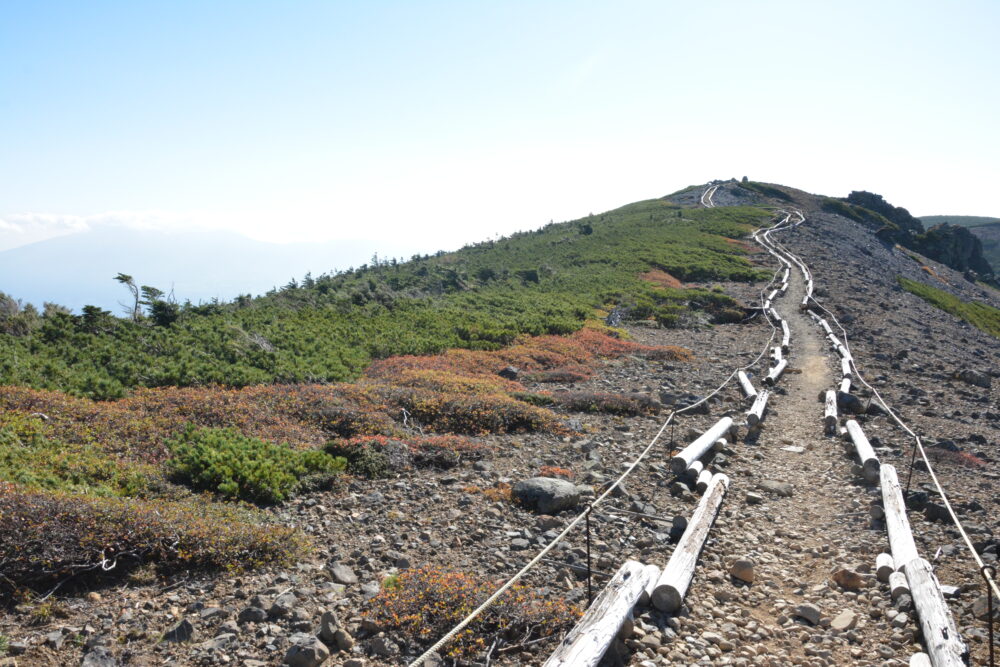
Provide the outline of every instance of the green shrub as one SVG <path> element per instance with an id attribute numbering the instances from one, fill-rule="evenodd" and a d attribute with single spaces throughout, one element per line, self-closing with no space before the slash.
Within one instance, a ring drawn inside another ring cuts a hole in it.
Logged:
<path id="1" fill-rule="evenodd" d="M 194 488 L 217 492 L 225 496 L 261 503 L 280 503 L 295 493 L 299 488 L 303 478 L 319 475 L 331 475 L 345 469 L 346 461 L 315 450 L 297 450 L 244 435 L 232 428 L 199 428 L 189 425 L 183 432 L 167 443 L 173 457 L 168 462 L 170 470 L 176 477 Z"/>

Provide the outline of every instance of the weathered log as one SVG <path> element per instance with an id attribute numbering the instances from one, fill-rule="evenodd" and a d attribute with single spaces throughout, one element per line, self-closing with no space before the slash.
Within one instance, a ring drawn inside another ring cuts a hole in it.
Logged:
<path id="1" fill-rule="evenodd" d="M 879 473 L 880 463 L 868 439 L 858 423 L 853 419 L 847 421 L 845 425 L 849 436 L 853 444 L 859 460 L 863 469 L 863 474 L 866 480 L 873 482 L 877 481 L 879 477 Z"/>
<path id="2" fill-rule="evenodd" d="M 783 321 L 783 320 L 780 314 L 772 307 L 769 312 L 771 317 L 774 321 L 779 322 Z"/>
<path id="3" fill-rule="evenodd" d="M 851 360 L 848 358 L 841 358 L 842 376 L 846 378 L 850 378 L 852 374 L 851 365 Z"/>
<path id="4" fill-rule="evenodd" d="M 767 300 L 769 301 L 773 301 L 777 296 L 780 290 L 776 289 L 775 289 L 768 295 Z"/>
<path id="5" fill-rule="evenodd" d="M 767 376 L 763 380 L 766 385 L 774 385 L 777 380 L 784 371 L 787 366 L 787 359 L 783 359 L 770 370 Z"/>
<path id="6" fill-rule="evenodd" d="M 705 468 L 704 464 L 701 460 L 696 460 L 688 467 L 685 474 L 692 483 L 697 481 L 698 478 Z"/>
<path id="7" fill-rule="evenodd" d="M 652 591 L 659 576 L 661 571 L 659 567 L 654 564 L 646 564 L 644 568 L 646 572 L 646 584 L 637 604 L 640 606 L 647 606 L 650 604 Z"/>
<path id="8" fill-rule="evenodd" d="M 920 652 L 911 656 L 908 665 L 911 667 L 933 667 L 930 657 L 926 653 Z"/>
<path id="9" fill-rule="evenodd" d="M 788 351 L 790 343 L 790 331 L 786 321 L 782 320 L 781 324 L 782 330 L 782 337 L 781 348 L 786 352 Z"/>
<path id="10" fill-rule="evenodd" d="M 745 396 L 748 400 L 752 400 L 756 398 L 757 392 L 753 385 L 744 371 L 740 370 L 737 374 L 738 381 Z"/>
<path id="11" fill-rule="evenodd" d="M 775 362 L 781 361 L 783 357 L 782 348 L 777 346 L 772 348 L 771 353 L 771 359 Z"/>
<path id="12" fill-rule="evenodd" d="M 840 340 L 832 333 L 827 335 L 828 342 L 829 341 L 832 348 L 836 349 L 841 346 Z"/>
<path id="13" fill-rule="evenodd" d="M 889 584 L 891 598 L 894 602 L 901 596 L 905 594 L 909 594 L 909 586 L 907 582 L 905 574 L 901 572 L 892 572 L 889 576 L 888 580 Z"/>
<path id="14" fill-rule="evenodd" d="M 782 283 L 779 288 L 779 293 L 784 294 L 787 290 L 788 286 L 788 282 L 782 282 Z"/>
<path id="15" fill-rule="evenodd" d="M 700 474 L 696 482 L 696 491 L 703 494 L 710 484 L 713 474 L 711 470 L 705 469 Z"/>
<path id="16" fill-rule="evenodd" d="M 762 309 L 767 315 L 769 318 L 771 315 L 771 302 L 768 298 L 768 300 L 765 300 L 763 304 Z"/>
<path id="17" fill-rule="evenodd" d="M 712 448 L 714 452 L 718 452 L 723 450 L 727 446 L 728 442 L 725 438 L 720 438 L 715 441 Z"/>
<path id="18" fill-rule="evenodd" d="M 845 394 L 850 394 L 851 384 L 851 378 L 848 377 L 844 377 L 841 382 L 839 392 Z"/>
<path id="19" fill-rule="evenodd" d="M 832 435 L 835 431 L 838 416 L 837 407 L 837 400 L 836 393 L 832 390 L 827 390 L 825 396 L 825 405 L 824 422 L 825 432 Z"/>
<path id="20" fill-rule="evenodd" d="M 876 573 L 878 581 L 888 582 L 891 574 L 895 571 L 894 562 L 892 556 L 886 553 L 880 553 L 876 559 Z"/>
<path id="21" fill-rule="evenodd" d="M 748 425 L 752 427 L 757 425 L 763 418 L 769 396 L 769 390 L 762 390 L 758 395 L 754 403 L 750 409 L 746 414 L 746 421 Z"/>
<path id="22" fill-rule="evenodd" d="M 655 587 L 651 597 L 654 606 L 661 611 L 672 612 L 680 608 L 692 580 L 698 557 L 720 508 L 729 484 L 729 477 L 720 473 L 714 475 L 706 491 L 694 512 L 688 526 L 674 550 Z"/>
<path id="23" fill-rule="evenodd" d="M 634 607 L 644 592 L 648 581 L 649 570 L 641 562 L 628 560 L 621 567 L 579 621 L 563 640 L 545 663 L 545 667 L 570 666 L 596 666 L 629 617 Z"/>
<path id="24" fill-rule="evenodd" d="M 965 667 L 969 651 L 957 629 L 940 588 L 939 583 L 929 563 L 920 557 L 905 564 L 905 575 L 910 588 L 910 594 L 918 617 L 926 651 L 934 667 Z"/>
<path id="25" fill-rule="evenodd" d="M 836 348 L 839 355 L 841 356 L 842 360 L 851 361 L 853 358 L 849 350 L 843 344 L 839 344 Z"/>
<path id="26" fill-rule="evenodd" d="M 818 318 L 818 322 L 823 329 L 825 333 L 829 335 L 833 335 L 832 329 L 825 319 L 820 317 Z"/>
<path id="27" fill-rule="evenodd" d="M 808 310 L 809 308 L 809 302 L 810 296 L 808 295 L 803 298 L 803 299 L 800 305 L 800 310 Z"/>
<path id="28" fill-rule="evenodd" d="M 902 570 L 912 561 L 917 559 L 918 555 L 905 509 L 905 504 L 895 468 L 890 464 L 881 466 L 880 472 L 883 507 L 891 552 L 896 570 Z"/>
<path id="29" fill-rule="evenodd" d="M 733 424 L 732 418 L 727 416 L 722 418 L 714 425 L 672 458 L 670 463 L 672 472 L 679 475 L 686 471 L 694 461 L 700 459 L 714 444 L 717 440 L 729 431 Z"/>

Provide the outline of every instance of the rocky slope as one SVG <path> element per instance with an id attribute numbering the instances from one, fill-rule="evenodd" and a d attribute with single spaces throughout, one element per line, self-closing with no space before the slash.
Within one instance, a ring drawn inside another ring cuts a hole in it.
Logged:
<path id="1" fill-rule="evenodd" d="M 237 578 L 190 576 L 159 582 L 137 579 L 84 597 L 59 599 L 45 616 L 25 609 L 0 619 L 18 665 L 272 665 L 404 665 L 428 644 L 368 622 L 372 598 L 398 573 L 426 566 L 472 573 L 500 581 L 514 573 L 575 516 L 581 506 L 547 515 L 521 508 L 505 499 L 507 485 L 538 475 L 543 465 L 568 469 L 575 484 L 601 489 L 627 466 L 657 432 L 666 412 L 633 418 L 567 413 L 575 432 L 564 436 L 524 435 L 489 438 L 490 455 L 452 470 L 406 473 L 387 480 L 354 481 L 333 492 L 310 494 L 274 511 L 280 519 L 313 535 L 319 547 L 312 558 L 288 570 L 266 570 Z M 646 608 L 607 661 L 631 664 L 834 665 L 904 665 L 920 646 L 912 608 L 906 599 L 892 600 L 886 585 L 874 576 L 875 555 L 888 549 L 884 527 L 870 520 L 867 507 L 878 491 L 858 479 L 840 441 L 824 435 L 817 394 L 839 379 L 837 360 L 813 323 L 796 309 L 804 287 L 795 273 L 788 293 L 777 305 L 792 327 L 791 369 L 779 384 L 760 436 L 733 442 L 712 463 L 733 480 L 681 613 L 671 617 Z M 995 491 L 1000 474 L 1000 342 L 899 289 L 895 276 L 931 281 L 959 297 L 1000 305 L 999 293 L 964 280 L 961 273 L 883 242 L 867 226 L 824 210 L 820 199 L 785 187 L 779 199 L 726 182 L 713 198 L 717 205 L 756 203 L 802 208 L 808 221 L 778 237 L 814 271 L 818 298 L 845 324 L 859 368 L 933 449 L 937 471 L 985 560 L 996 562 L 1000 519 Z M 672 519 L 691 515 L 699 496 L 669 473 L 669 448 L 682 445 L 725 413 L 741 416 L 745 408 L 738 387 L 731 384 L 709 403 L 707 413 L 680 417 L 651 457 L 592 518 L 593 569 L 611 573 L 628 557 L 663 566 L 677 539 Z M 737 367 L 751 362 L 770 340 L 771 328 L 758 317 L 748 323 L 684 329 L 631 328 L 640 343 L 684 345 L 696 353 L 692 363 L 627 359 L 605 365 L 597 377 L 574 388 L 649 394 L 670 405 L 708 394 Z M 942 583 L 959 587 L 950 607 L 977 660 L 986 654 L 981 581 L 950 522 L 943 520 L 928 475 L 918 467 L 911 486 L 918 491 L 910 517 L 920 554 L 933 562 Z M 586 599 L 584 534 L 578 530 L 524 580 L 549 599 L 577 604 Z M 470 664 L 541 664 L 557 640 L 506 643 L 490 638 Z M 912 443 L 883 416 L 859 417 L 883 461 L 907 472 Z M 726 291 L 752 304 L 764 285 L 722 284 Z M 695 206 L 704 188 L 695 188 L 675 199 Z M 754 256 L 761 267 L 778 268 L 772 257 L 762 252 Z M 975 370 L 977 385 L 955 377 L 962 370 Z"/>

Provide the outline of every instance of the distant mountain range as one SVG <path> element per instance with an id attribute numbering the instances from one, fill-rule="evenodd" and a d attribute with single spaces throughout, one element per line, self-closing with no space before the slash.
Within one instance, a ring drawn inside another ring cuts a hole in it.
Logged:
<path id="1" fill-rule="evenodd" d="M 257 241 L 233 232 L 220 231 L 168 232 L 105 227 L 50 239 L 0 252 L 0 291 L 39 307 L 47 300 L 77 310 L 90 303 L 121 315 L 119 302 L 128 301 L 127 291 L 113 279 L 120 272 L 132 275 L 137 284 L 153 286 L 173 295 L 180 302 L 208 302 L 213 299 L 230 300 L 241 294 L 260 294 L 311 272 L 313 276 L 370 263 L 373 253 L 381 257 L 409 257 L 416 249 L 389 243 L 359 240 L 312 243 L 277 244 Z"/>
<path id="2" fill-rule="evenodd" d="M 977 216 L 945 215 L 937 215 L 933 216 L 924 216 L 920 218 L 926 227 L 947 223 L 967 227 L 982 242 L 984 258 L 992 265 L 995 274 L 1000 275 L 1000 218 Z"/>

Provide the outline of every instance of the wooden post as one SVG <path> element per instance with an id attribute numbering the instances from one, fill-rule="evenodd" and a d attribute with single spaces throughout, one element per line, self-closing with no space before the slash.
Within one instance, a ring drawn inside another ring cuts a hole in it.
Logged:
<path id="1" fill-rule="evenodd" d="M 777 296 L 780 290 L 776 289 L 775 289 L 768 295 L 767 300 L 769 301 L 773 301 Z"/>
<path id="2" fill-rule="evenodd" d="M 717 440 L 730 430 L 733 424 L 732 417 L 723 417 L 719 421 L 671 459 L 670 465 L 673 473 L 679 475 L 685 472 L 693 462 L 699 459 L 712 447 Z"/>
<path id="3" fill-rule="evenodd" d="M 740 385 L 745 396 L 749 400 L 756 400 L 757 392 L 744 371 L 741 370 L 736 374 Z"/>
<path id="4" fill-rule="evenodd" d="M 905 510 L 905 503 L 894 465 L 882 465 L 880 470 L 881 486 L 885 519 L 894 566 L 898 570 L 902 570 L 911 562 L 919 558 Z"/>
<path id="5" fill-rule="evenodd" d="M 925 559 L 918 558 L 906 563 L 905 573 L 919 621 L 926 650 L 934 667 L 964 667 L 969 654 L 968 648 L 962 640 L 942 594 L 939 583 L 929 563 Z"/>
<path id="6" fill-rule="evenodd" d="M 929 656 L 926 653 L 920 652 L 911 656 L 908 665 L 910 667 L 933 667 Z"/>
<path id="7" fill-rule="evenodd" d="M 841 382 L 840 386 L 839 391 L 844 394 L 850 394 L 851 382 L 851 377 L 844 377 Z"/>
<path id="8" fill-rule="evenodd" d="M 763 418 L 769 396 L 769 390 L 762 390 L 758 395 L 754 403 L 751 408 L 747 413 L 746 418 L 747 424 L 752 427 L 756 426 Z"/>
<path id="9" fill-rule="evenodd" d="M 893 559 L 891 555 L 886 553 L 880 553 L 876 559 L 876 572 L 878 580 L 884 582 L 888 582 L 891 574 L 895 572 L 895 568 Z"/>
<path id="10" fill-rule="evenodd" d="M 863 470 L 864 477 L 870 482 L 874 482 L 878 480 L 879 474 L 880 463 L 868 439 L 858 423 L 854 419 L 846 421 L 846 426 L 849 437 L 853 443 Z"/>
<path id="11" fill-rule="evenodd" d="M 771 313 L 771 301 L 769 300 L 765 300 L 763 304 L 762 308 L 769 317 L 770 317 Z"/>
<path id="12" fill-rule="evenodd" d="M 783 320 L 780 314 L 772 307 L 771 309 L 770 307 L 770 315 L 773 320 L 777 322 L 782 322 Z"/>
<path id="13" fill-rule="evenodd" d="M 790 331 L 786 321 L 782 320 L 781 324 L 782 330 L 782 340 L 781 347 L 783 351 L 787 352 L 789 348 L 790 342 Z"/>
<path id="14" fill-rule="evenodd" d="M 843 344 L 838 344 L 837 348 L 836 348 L 839 354 L 843 360 L 850 361 L 853 359 L 848 349 Z"/>
<path id="15" fill-rule="evenodd" d="M 719 438 L 714 442 L 712 449 L 715 453 L 721 451 L 725 448 L 728 443 L 725 438 Z"/>
<path id="16" fill-rule="evenodd" d="M 842 374 L 843 378 L 850 378 L 852 374 L 851 367 L 851 360 L 848 358 L 841 358 Z"/>
<path id="17" fill-rule="evenodd" d="M 788 286 L 788 282 L 783 282 L 780 286 L 779 291 L 783 296 L 787 290 Z"/>
<path id="18" fill-rule="evenodd" d="M 654 606 L 661 611 L 672 612 L 679 609 L 693 578 L 698 556 L 707 538 L 728 489 L 729 479 L 726 475 L 720 473 L 714 475 L 706 491 L 693 514 L 688 526 L 674 550 L 655 587 L 651 597 Z"/>
<path id="19" fill-rule="evenodd" d="M 713 475 L 710 469 L 705 469 L 700 474 L 696 483 L 696 491 L 699 493 L 704 494 L 711 482 Z"/>
<path id="20" fill-rule="evenodd" d="M 779 362 L 783 357 L 782 348 L 777 346 L 772 348 L 771 357 L 774 362 Z"/>
<path id="21" fill-rule="evenodd" d="M 894 602 L 902 595 L 909 594 L 909 586 L 906 580 L 906 576 L 901 572 L 892 572 L 889 577 L 889 583 L 891 598 Z"/>
<path id="22" fill-rule="evenodd" d="M 686 475 L 691 482 L 695 483 L 704 469 L 704 464 L 701 460 L 696 460 L 687 468 Z"/>
<path id="23" fill-rule="evenodd" d="M 649 572 L 643 564 L 637 561 L 629 560 L 624 563 L 577 624 L 567 635 L 545 663 L 546 667 L 573 667 L 578 666 L 595 667 L 619 632 L 644 592 L 648 581 Z"/>
<path id="24" fill-rule="evenodd" d="M 787 365 L 787 360 L 783 358 L 776 366 L 772 368 L 764 379 L 764 383 L 768 385 L 774 385 L 777 380 L 784 371 Z"/>
<path id="25" fill-rule="evenodd" d="M 827 390 L 825 396 L 825 408 L 824 419 L 825 433 L 830 434 L 835 433 L 836 425 L 838 416 L 837 409 L 837 400 L 836 393 L 832 390 Z"/>
<path id="26" fill-rule="evenodd" d="M 659 576 L 661 571 L 659 567 L 654 564 L 646 564 L 644 568 L 646 572 L 646 584 L 637 604 L 641 606 L 647 606 L 650 604 L 652 591 Z"/>

